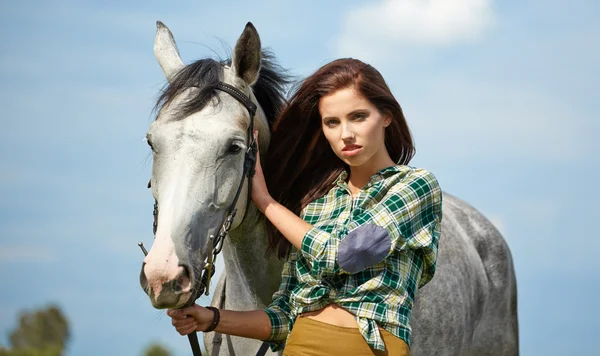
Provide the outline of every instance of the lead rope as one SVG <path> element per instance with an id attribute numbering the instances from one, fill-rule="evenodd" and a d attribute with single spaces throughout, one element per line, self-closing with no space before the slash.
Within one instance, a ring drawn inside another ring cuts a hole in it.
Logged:
<path id="1" fill-rule="evenodd" d="M 222 334 L 220 333 L 216 333 L 216 331 L 213 340 L 213 345 L 212 356 L 218 356 L 222 342 Z M 221 296 L 218 304 L 217 305 L 217 309 L 221 309 L 225 306 L 226 290 L 226 274 L 223 280 L 223 287 L 221 292 Z"/>
<path id="2" fill-rule="evenodd" d="M 212 343 L 213 343 L 212 356 L 219 356 L 220 348 L 222 344 L 222 333 L 215 333 Z M 221 309 L 225 307 L 226 291 L 226 274 L 223 283 L 223 287 L 221 292 L 221 296 L 217 305 L 217 308 Z M 260 347 L 255 356 L 264 356 L 268 350 L 269 346 L 268 342 L 263 342 Z"/>

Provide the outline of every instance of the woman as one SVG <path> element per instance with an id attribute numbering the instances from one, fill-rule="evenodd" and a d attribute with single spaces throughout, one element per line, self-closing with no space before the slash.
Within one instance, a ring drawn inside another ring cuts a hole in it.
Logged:
<path id="1" fill-rule="evenodd" d="M 183 335 L 196 331 L 213 331 L 269 341 L 274 351 L 284 348 L 284 355 L 316 354 L 323 355 L 409 355 L 411 305 L 418 289 L 432 279 L 435 270 L 441 223 L 441 191 L 434 176 L 425 170 L 406 166 L 414 154 L 411 136 L 401 109 L 379 72 L 371 66 L 354 59 L 339 59 L 324 66 L 300 84 L 275 124 L 264 176 L 258 160 L 253 181 L 252 200 L 270 222 L 269 236 L 271 249 L 285 260 L 280 288 L 274 295 L 272 304 L 264 310 L 240 312 L 202 308 L 196 305 L 188 309 L 167 311 L 177 330 Z"/>

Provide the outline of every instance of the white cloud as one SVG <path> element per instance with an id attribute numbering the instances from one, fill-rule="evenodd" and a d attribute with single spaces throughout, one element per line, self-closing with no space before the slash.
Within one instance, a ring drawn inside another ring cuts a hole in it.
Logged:
<path id="1" fill-rule="evenodd" d="M 345 15 L 342 26 L 342 32 L 337 42 L 338 51 L 344 54 L 350 54 L 376 51 L 381 53 L 383 48 L 400 44 L 435 45 L 442 45 L 473 40 L 479 38 L 489 27 L 493 21 L 492 0 L 383 0 L 376 2 L 371 2 L 351 10 Z"/>

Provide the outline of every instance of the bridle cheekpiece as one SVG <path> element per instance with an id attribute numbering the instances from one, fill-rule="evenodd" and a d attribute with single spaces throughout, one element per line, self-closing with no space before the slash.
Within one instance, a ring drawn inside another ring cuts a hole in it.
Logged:
<path id="1" fill-rule="evenodd" d="M 224 241 L 229 232 L 237 212 L 236 206 L 244 184 L 244 180 L 248 178 L 248 190 L 247 207 L 251 199 L 251 192 L 252 178 L 255 172 L 256 156 L 258 149 L 257 143 L 254 136 L 254 119 L 257 109 L 257 105 L 245 94 L 240 90 L 229 84 L 222 82 L 218 82 L 214 89 L 228 93 L 245 107 L 249 113 L 249 124 L 247 132 L 247 148 L 245 154 L 242 178 L 226 216 L 216 237 L 212 234 L 209 238 L 209 247 L 210 252 L 205 263 L 201 277 L 195 281 L 195 286 L 192 291 L 192 295 L 184 307 L 188 307 L 194 304 L 197 299 L 204 293 L 207 297 L 209 294 L 210 283 L 215 271 L 215 265 L 217 256 L 221 252 Z M 188 334 L 189 339 L 194 355 L 201 355 L 198 341 L 196 333 Z M 153 211 L 153 232 L 155 236 L 158 225 L 158 214 L 159 210 L 158 201 L 155 199 Z M 148 254 L 141 241 L 138 244 L 146 256 Z M 148 189 L 152 185 L 148 183 Z"/>

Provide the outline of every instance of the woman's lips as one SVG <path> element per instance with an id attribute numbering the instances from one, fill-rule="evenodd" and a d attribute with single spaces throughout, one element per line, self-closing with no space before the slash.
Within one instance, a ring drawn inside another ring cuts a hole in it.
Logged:
<path id="1" fill-rule="evenodd" d="M 362 146 L 356 145 L 346 145 L 342 150 L 341 154 L 347 157 L 351 157 L 354 156 L 358 154 L 362 151 Z"/>

